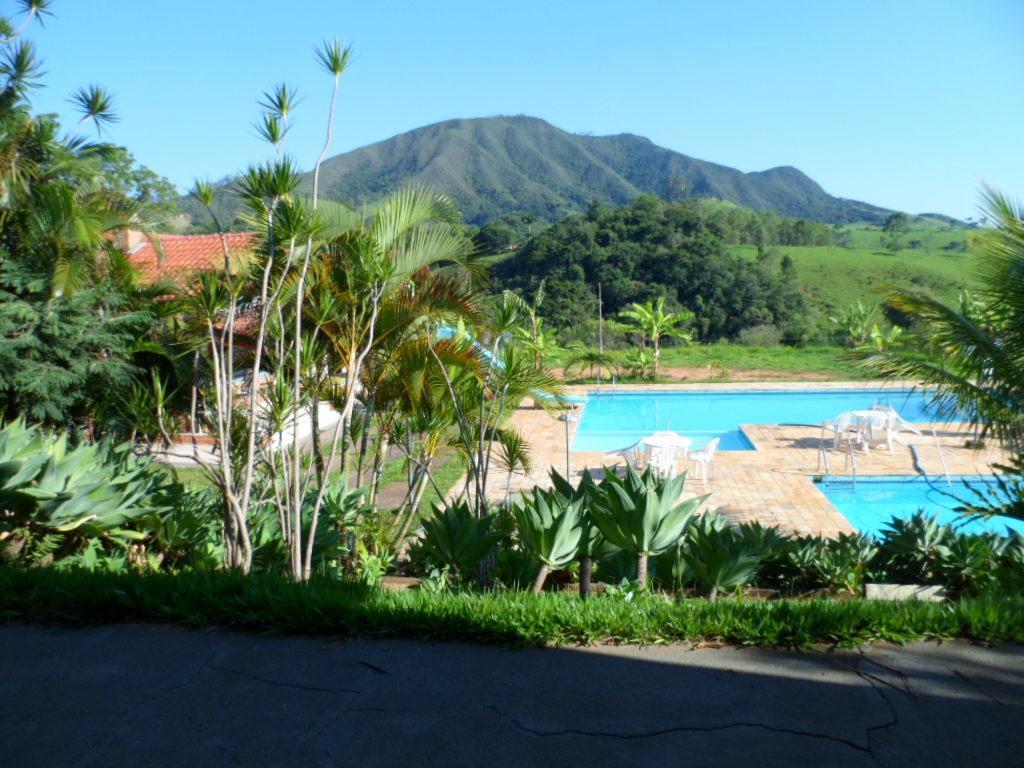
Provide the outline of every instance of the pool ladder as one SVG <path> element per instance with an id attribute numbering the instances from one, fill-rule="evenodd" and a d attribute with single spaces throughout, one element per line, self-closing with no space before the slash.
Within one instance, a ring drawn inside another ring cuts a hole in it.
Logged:
<path id="1" fill-rule="evenodd" d="M 856 492 L 857 472 L 857 464 L 852 441 L 848 441 L 847 448 L 847 460 L 844 464 L 844 471 L 848 466 L 852 465 L 852 490 Z"/>
<path id="2" fill-rule="evenodd" d="M 945 478 L 948 486 L 952 485 L 947 465 L 941 445 L 938 440 L 936 432 L 933 427 L 931 431 L 933 439 L 942 467 Z"/>

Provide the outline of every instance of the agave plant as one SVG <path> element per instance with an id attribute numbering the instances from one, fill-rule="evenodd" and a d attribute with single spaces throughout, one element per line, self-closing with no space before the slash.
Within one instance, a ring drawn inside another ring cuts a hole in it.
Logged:
<path id="1" fill-rule="evenodd" d="M 757 575 L 762 558 L 753 548 L 749 538 L 745 538 L 730 527 L 722 524 L 723 519 L 717 516 L 705 515 L 689 526 L 681 554 L 696 584 L 706 590 L 711 601 L 716 600 L 719 592 L 736 590 L 752 583 Z"/>
<path id="2" fill-rule="evenodd" d="M 835 538 L 821 543 L 812 569 L 822 585 L 831 589 L 840 589 L 856 594 L 862 589 L 868 567 L 878 551 L 878 546 L 872 539 L 861 534 L 842 534 Z"/>
<path id="3" fill-rule="evenodd" d="M 27 558 L 48 561 L 61 552 L 69 555 L 90 545 L 88 540 L 96 538 L 127 551 L 129 544 L 148 538 L 159 524 L 158 516 L 169 509 L 170 494 L 181 489 L 168 482 L 167 474 L 153 466 L 149 460 L 136 457 L 127 445 L 114 446 L 109 443 L 70 445 L 66 437 L 48 435 L 18 420 L 0 430 L 0 507 L 7 513 L 0 524 L 0 534 L 5 559 Z"/>
<path id="4" fill-rule="evenodd" d="M 549 571 L 565 567 L 576 558 L 582 533 L 583 499 L 570 500 L 556 491 L 547 491 L 534 487 L 532 495 L 523 497 L 513 508 L 520 540 L 525 549 L 540 561 L 541 565 L 532 589 L 533 594 L 542 590 Z"/>
<path id="5" fill-rule="evenodd" d="M 956 595 L 980 591 L 995 582 L 1002 553 L 1008 548 L 1009 540 L 996 536 L 960 535 L 954 537 L 939 550 L 935 570 L 947 588 Z"/>
<path id="6" fill-rule="evenodd" d="M 503 534 L 492 529 L 494 516 L 490 514 L 477 518 L 466 501 L 461 500 L 451 506 L 440 508 L 434 506 L 433 515 L 423 522 L 422 547 L 429 558 L 440 567 L 446 566 L 459 573 L 469 572 L 487 556 L 495 544 L 502 538 Z"/>
<path id="7" fill-rule="evenodd" d="M 637 580 L 642 585 L 647 584 L 648 558 L 666 551 L 678 543 L 688 522 L 707 496 L 681 501 L 685 475 L 665 480 L 658 479 L 649 468 L 641 475 L 628 466 L 625 476 L 621 479 L 611 469 L 606 469 L 599 493 L 593 494 L 591 514 L 595 524 L 608 541 L 637 557 Z"/>
<path id="8" fill-rule="evenodd" d="M 955 536 L 953 529 L 938 522 L 937 518 L 919 512 L 909 518 L 893 518 L 884 532 L 879 553 L 884 563 L 892 574 L 909 582 L 932 582 L 938 579 L 936 566 L 943 553 Z"/>
<path id="9" fill-rule="evenodd" d="M 607 540 L 595 523 L 589 511 L 595 495 L 602 492 L 589 473 L 584 473 L 578 486 L 574 487 L 553 468 L 549 472 L 554 489 L 567 498 L 581 501 L 584 505 L 580 523 L 581 531 L 578 550 L 576 556 L 579 562 L 579 592 L 581 599 L 585 600 L 590 596 L 594 560 L 602 561 L 614 557 L 622 550 Z"/>

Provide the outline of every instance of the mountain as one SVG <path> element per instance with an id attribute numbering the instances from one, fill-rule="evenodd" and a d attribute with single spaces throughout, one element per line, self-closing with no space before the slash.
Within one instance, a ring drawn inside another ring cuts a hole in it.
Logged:
<path id="1" fill-rule="evenodd" d="M 325 198 L 360 206 L 371 203 L 405 184 L 424 183 L 457 199 L 466 220 L 476 225 L 516 210 L 552 221 L 585 209 L 592 200 L 619 206 L 644 193 L 671 200 L 693 197 L 716 197 L 757 210 L 770 210 L 789 217 L 814 219 L 834 223 L 881 222 L 891 211 L 862 202 L 833 197 L 800 170 L 787 166 L 749 173 L 692 157 L 658 146 L 645 137 L 629 134 L 598 136 L 568 133 L 541 119 L 524 116 L 450 120 L 422 127 L 332 158 L 321 167 L 321 189 Z M 184 204 L 186 211 L 195 214 L 194 207 Z M 308 177 L 303 187 L 312 186 Z"/>

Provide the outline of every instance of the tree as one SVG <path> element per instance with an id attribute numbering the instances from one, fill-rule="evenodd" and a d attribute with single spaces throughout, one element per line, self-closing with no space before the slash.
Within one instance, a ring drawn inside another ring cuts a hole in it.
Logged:
<path id="1" fill-rule="evenodd" d="M 54 115 L 33 115 L 29 96 L 40 83 L 41 69 L 32 43 L 16 39 L 33 19 L 40 19 L 50 11 L 47 2 L 25 2 L 25 23 L 15 32 L 9 22 L 0 44 L 0 341 L 0 406 L 6 419 L 22 413 L 47 424 L 92 430 L 97 406 L 123 386 L 131 385 L 137 372 L 131 361 L 132 350 L 149 332 L 156 312 L 152 302 L 130 300 L 120 279 L 124 259 L 109 236 L 119 228 L 146 228 L 144 207 L 116 186 L 109 186 L 102 166 L 119 156 L 119 149 L 76 136 L 64 136 Z M 96 86 L 80 91 L 74 100 L 83 110 L 83 123 L 100 128 L 114 119 L 108 94 Z"/>
<path id="2" fill-rule="evenodd" d="M 941 353 L 942 360 L 923 359 L 912 349 L 897 348 L 866 355 L 867 364 L 882 374 L 896 378 L 916 380 L 937 389 L 936 403 L 947 413 L 961 417 L 969 424 L 1001 440 L 1010 453 L 1017 473 L 1024 472 L 1024 215 L 1019 205 L 989 187 L 982 192 L 987 215 L 996 225 L 979 233 L 975 247 L 978 256 L 977 275 L 982 287 L 973 301 L 967 299 L 951 306 L 929 295 L 911 291 L 891 292 L 887 302 L 927 328 L 929 343 Z"/>
<path id="3" fill-rule="evenodd" d="M 677 338 L 690 345 L 693 340 L 692 332 L 679 328 L 682 323 L 687 322 L 693 318 L 693 313 L 686 311 L 675 313 L 664 311 L 665 297 L 659 297 L 656 303 L 650 301 L 643 305 L 634 303 L 631 308 L 618 313 L 627 327 L 633 328 L 639 333 L 642 348 L 651 343 L 653 350 L 653 376 L 657 378 L 661 341 L 665 338 Z"/>
<path id="4" fill-rule="evenodd" d="M 769 323 L 785 329 L 806 315 L 806 303 L 796 283 L 762 265 L 729 252 L 722 230 L 706 215 L 704 208 L 693 200 L 671 205 L 650 197 L 641 197 L 620 209 L 593 204 L 586 214 L 568 217 L 532 237 L 518 252 L 494 266 L 495 286 L 530 297 L 543 279 L 546 297 L 538 313 L 557 331 L 577 328 L 590 318 L 580 308 L 593 305 L 592 285 L 602 284 L 604 312 L 611 316 L 635 303 L 644 304 L 664 295 L 669 305 L 684 306 L 695 314 L 691 325 L 696 339 L 734 338 L 742 328 Z"/>
<path id="5" fill-rule="evenodd" d="M 904 239 L 910 228 L 909 218 L 905 213 L 897 212 L 889 216 L 886 220 L 883 226 L 883 232 L 885 233 L 884 242 L 886 249 L 895 254 L 904 248 Z"/>

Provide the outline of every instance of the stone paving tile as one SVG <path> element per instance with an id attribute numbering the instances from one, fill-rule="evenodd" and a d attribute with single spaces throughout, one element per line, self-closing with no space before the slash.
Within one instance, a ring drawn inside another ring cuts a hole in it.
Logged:
<path id="1" fill-rule="evenodd" d="M 719 451 L 716 458 L 717 477 L 704 483 L 696 479 L 687 483 L 689 495 L 710 493 L 706 508 L 716 510 L 737 522 L 756 521 L 777 527 L 783 532 L 832 536 L 853 530 L 846 518 L 836 510 L 813 481 L 824 472 L 819 451 L 822 430 L 816 427 L 743 424 L 742 429 L 759 449 L 751 451 Z M 979 451 L 964 447 L 965 435 L 945 424 L 919 425 L 925 436 L 907 435 L 907 442 L 916 448 L 922 468 L 930 475 L 991 474 L 993 465 L 1008 459 L 997 447 Z M 548 473 L 551 466 L 564 474 L 566 470 L 566 422 L 528 402 L 513 414 L 510 425 L 528 439 L 533 451 L 533 471 L 512 478 L 512 493 L 550 484 Z M 897 445 L 892 455 L 884 448 L 854 454 L 857 475 L 917 475 L 910 448 Z M 722 385 L 694 384 L 618 387 L 619 391 L 708 389 L 747 390 L 770 389 L 792 389 L 794 382 L 771 382 Z M 586 470 L 599 473 L 602 466 L 622 465 L 620 458 L 601 453 L 572 452 L 570 460 L 574 477 Z M 831 476 L 851 476 L 854 470 L 848 455 L 831 450 L 827 451 Z M 879 382 L 814 382 L 814 389 L 879 389 Z M 497 503 L 505 498 L 506 477 L 500 471 L 492 476 L 488 496 Z M 570 394 L 585 394 L 594 387 L 569 387 Z M 571 441 L 578 423 L 570 423 Z"/>

